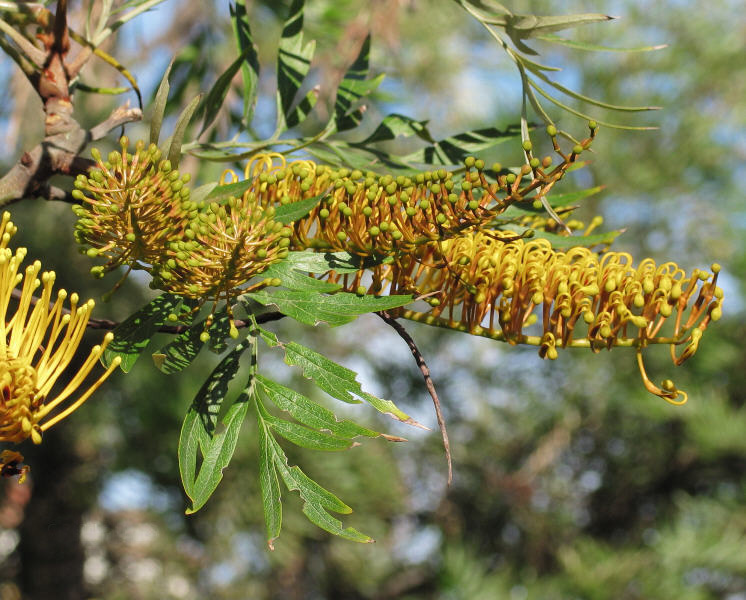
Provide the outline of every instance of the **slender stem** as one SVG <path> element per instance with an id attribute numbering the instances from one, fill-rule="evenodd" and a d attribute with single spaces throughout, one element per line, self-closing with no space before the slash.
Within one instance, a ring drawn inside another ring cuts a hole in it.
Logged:
<path id="1" fill-rule="evenodd" d="M 402 325 L 386 311 L 380 311 L 375 313 L 385 322 L 395 330 L 408 346 L 421 372 L 433 402 L 436 414 L 438 425 L 442 436 L 444 448 L 448 466 L 448 485 L 451 485 L 453 476 L 452 461 L 450 445 L 445 422 L 442 412 L 440 402 L 431 377 L 429 369 L 418 347 L 413 339 Z"/>

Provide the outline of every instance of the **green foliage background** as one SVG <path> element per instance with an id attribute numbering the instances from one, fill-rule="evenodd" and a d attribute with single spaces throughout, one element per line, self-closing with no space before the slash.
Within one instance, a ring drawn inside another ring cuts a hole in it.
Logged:
<path id="1" fill-rule="evenodd" d="M 141 360 L 130 374 L 115 376 L 87 407 L 52 432 L 26 459 L 34 465 L 35 489 L 18 529 L 20 542 L 4 555 L 1 592 L 19 588 L 31 596 L 38 581 L 62 568 L 81 573 L 81 589 L 98 598 L 542 598 L 664 598 L 740 600 L 746 588 L 746 418 L 743 292 L 746 252 L 743 242 L 746 147 L 746 64 L 743 59 L 746 22 L 734 2 L 638 3 L 527 3 L 522 13 L 606 11 L 622 19 L 575 30 L 571 38 L 611 46 L 669 44 L 665 50 L 641 54 L 553 51 L 551 62 L 565 67 L 567 81 L 589 95 L 632 105 L 662 105 L 661 112 L 635 117 L 635 124 L 658 125 L 659 131 L 633 132 L 604 129 L 594 145 L 594 162 L 571 185 L 605 185 L 604 193 L 586 204 L 587 215 L 603 213 L 608 228 L 628 227 L 614 247 L 692 267 L 722 262 L 726 300 L 723 320 L 708 330 L 699 353 L 676 373 L 677 384 L 691 393 L 688 405 L 676 409 L 647 394 L 638 383 L 633 357 L 620 349 L 597 356 L 566 352 L 550 364 L 540 361 L 534 351 L 412 325 L 411 330 L 427 357 L 446 412 L 455 463 L 454 485 L 447 490 L 440 438 L 365 415 L 370 428 L 410 438 L 410 443 L 393 445 L 373 439 L 347 453 L 315 453 L 286 447 L 290 461 L 338 493 L 356 512 L 344 521 L 376 538 L 376 545 L 358 545 L 328 536 L 305 521 L 298 498 L 287 497 L 283 532 L 273 553 L 267 552 L 256 467 L 259 449 L 254 427 L 245 430 L 221 485 L 200 513 L 185 517 L 175 451 L 183 414 L 217 357 L 202 355 L 199 369 L 168 377 Z M 354 15 L 362 8 L 371 11 L 373 66 L 390 80 L 376 93 L 366 116 L 371 121 L 399 106 L 443 136 L 477 127 L 515 124 L 520 100 L 512 65 L 496 62 L 497 50 L 455 3 L 428 1 L 366 3 L 312 0 L 306 10 L 306 37 L 318 40 L 321 59 L 315 75 L 321 83 L 337 79 L 352 57 L 344 43 L 359 38 Z M 236 56 L 225 5 L 206 12 L 199 2 L 185 2 L 156 25 L 135 21 L 114 52 L 140 80 L 146 96 L 158 84 L 149 61 L 178 52 L 172 78 L 171 121 L 196 91 L 208 89 Z M 395 401 L 418 420 L 434 427 L 430 401 L 403 343 L 376 318 L 366 317 L 337 329 L 303 328 L 287 319 L 277 325 L 278 337 L 317 348 L 361 374 L 367 390 Z M 96 298 L 111 285 L 88 279 L 89 261 L 73 252 L 70 235 L 74 218 L 67 206 L 26 200 L 12 208 L 22 242 L 68 285 Z M 0 119 L 10 133 L 15 118 L 31 125 L 18 128 L 1 159 L 7 163 L 39 136 L 32 125 L 40 107 L 23 101 L 23 88 L 16 82 L 1 92 Z M 271 65 L 280 25 L 278 3 L 255 4 L 250 15 L 262 65 Z M 105 309 L 120 320 L 150 297 L 146 287 L 132 279 Z M 112 99 L 80 95 L 79 116 L 88 125 L 105 115 Z M 277 358 L 264 356 L 277 379 L 310 395 L 317 394 Z M 186 156 L 179 167 L 203 182 L 218 176 L 222 167 Z M 649 358 L 651 373 L 670 372 L 666 348 Z M 112 74 L 102 69 L 89 77 L 113 85 Z M 271 93 L 271 77 L 259 80 L 260 93 Z M 127 131 L 131 139 L 148 135 L 136 126 Z M 259 120 L 273 110 L 259 101 Z M 360 418 L 356 406 L 345 415 Z"/>

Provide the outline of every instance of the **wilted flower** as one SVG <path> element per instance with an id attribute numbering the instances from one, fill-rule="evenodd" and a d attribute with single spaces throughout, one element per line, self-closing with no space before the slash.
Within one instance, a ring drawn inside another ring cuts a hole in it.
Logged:
<path id="1" fill-rule="evenodd" d="M 26 253 L 26 248 L 19 248 L 14 252 L 7 247 L 7 242 L 16 229 L 5 212 L 0 225 L 0 372 L 0 441 L 18 443 L 30 437 L 37 445 L 42 439 L 42 433 L 69 415 L 84 403 L 118 365 L 120 361 L 115 359 L 107 370 L 76 399 L 71 399 L 94 367 L 112 337 L 111 333 L 107 334 L 102 345 L 95 346 L 88 357 L 56 396 L 51 395 L 53 386 L 68 367 L 76 353 L 94 305 L 92 300 L 80 305 L 77 293 L 69 296 L 70 309 L 63 309 L 63 302 L 69 298 L 66 290 L 59 290 L 53 300 L 54 271 L 40 273 L 41 266 L 38 261 L 25 268 L 25 273 L 19 272 Z M 1 458 L 3 473 L 12 473 L 20 462 L 17 454 L 4 452 Z M 31 295 L 41 286 L 41 294 L 37 299 Z M 14 294 L 18 284 L 22 284 L 20 293 Z M 15 305 L 15 310 L 11 309 L 11 300 Z"/>
<path id="2" fill-rule="evenodd" d="M 79 219 L 76 225 L 75 238 L 81 245 L 89 247 L 86 252 L 89 256 L 107 258 L 105 265 L 91 268 L 92 273 L 99 277 L 121 265 L 127 265 L 131 268 L 148 268 L 161 259 L 163 250 L 170 237 L 182 234 L 190 212 L 195 208 L 189 200 L 188 175 L 180 176 L 167 160 L 161 160 L 161 151 L 153 144 L 146 148 L 144 142 L 138 141 L 133 155 L 128 152 L 128 138 L 121 137 L 121 152 L 111 152 L 105 162 L 95 148 L 91 152 L 98 166 L 92 170 L 89 177 L 81 174 L 76 180 L 73 196 L 82 203 L 72 208 Z"/>

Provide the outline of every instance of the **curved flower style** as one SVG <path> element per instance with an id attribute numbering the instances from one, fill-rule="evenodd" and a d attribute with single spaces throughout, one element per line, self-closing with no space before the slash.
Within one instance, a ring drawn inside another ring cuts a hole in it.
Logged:
<path id="1" fill-rule="evenodd" d="M 95 148 L 91 152 L 98 165 L 88 177 L 81 175 L 76 179 L 73 196 L 82 203 L 72 208 L 79 219 L 76 225 L 75 238 L 82 246 L 88 246 L 87 254 L 92 257 L 103 257 L 107 259 L 106 265 L 91 268 L 92 275 L 99 277 L 125 263 L 131 268 L 147 268 L 161 259 L 163 249 L 171 236 L 182 235 L 190 214 L 196 207 L 189 201 L 190 191 L 186 184 L 189 180 L 189 175 L 180 176 L 167 160 L 161 160 L 161 151 L 153 144 L 146 148 L 143 141 L 137 142 L 134 154 L 128 154 L 128 138 L 121 137 L 121 152 L 111 152 L 105 162 Z"/>
<path id="2" fill-rule="evenodd" d="M 94 305 L 92 299 L 80 305 L 77 293 L 69 296 L 70 309 L 63 309 L 63 303 L 68 297 L 66 290 L 59 290 L 53 300 L 54 271 L 40 273 L 41 265 L 37 260 L 20 273 L 21 264 L 26 254 L 26 248 L 19 248 L 14 252 L 6 246 L 15 229 L 6 211 L 0 224 L 0 368 L 0 441 L 18 443 L 30 437 L 35 444 L 42 442 L 42 433 L 69 415 L 84 403 L 118 365 L 120 361 L 115 359 L 107 370 L 75 400 L 70 399 L 92 370 L 113 336 L 109 332 L 101 345 L 94 346 L 87 358 L 70 380 L 56 396 L 51 396 L 53 386 L 70 364 L 76 353 Z M 3 474 L 16 474 L 22 457 L 16 453 L 5 451 L 0 458 Z M 41 293 L 39 299 L 31 296 L 41 285 Z M 17 302 L 15 310 L 11 310 L 11 301 Z M 13 294 L 21 283 L 20 293 Z"/>
<path id="3" fill-rule="evenodd" d="M 565 252 L 555 251 L 546 239 L 518 240 L 507 243 L 494 239 L 486 232 L 477 232 L 442 242 L 419 262 L 412 260 L 389 267 L 385 276 L 395 289 L 412 291 L 428 296 L 433 309 L 426 315 L 405 310 L 402 316 L 509 342 L 537 345 L 542 358 L 556 359 L 558 347 L 587 347 L 594 351 L 615 346 L 633 346 L 637 348 L 638 362 L 646 389 L 673 403 L 683 403 L 687 396 L 667 379 L 659 389 L 647 377 L 642 360 L 642 349 L 650 344 L 670 343 L 673 362 L 678 365 L 695 353 L 708 322 L 720 319 L 723 291 L 716 285 L 720 266 L 712 265 L 713 276 L 696 268 L 689 276 L 672 261 L 658 266 L 652 259 L 645 259 L 636 266 L 628 253 L 609 252 L 599 255 L 584 247 L 574 247 Z M 541 334 L 528 336 L 523 330 L 540 321 Z M 663 326 L 673 314 L 673 330 L 661 336 Z M 675 347 L 686 343 L 682 355 L 676 356 Z"/>

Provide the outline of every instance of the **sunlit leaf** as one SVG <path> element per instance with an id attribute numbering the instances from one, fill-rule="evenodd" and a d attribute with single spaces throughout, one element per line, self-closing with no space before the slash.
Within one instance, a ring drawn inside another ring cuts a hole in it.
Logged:
<path id="1" fill-rule="evenodd" d="M 192 100 L 182 112 L 178 119 L 172 135 L 168 144 L 168 148 L 165 153 L 173 168 L 177 169 L 181 156 L 181 147 L 186 130 L 201 100 L 201 94 L 192 99 Z"/>
<path id="2" fill-rule="evenodd" d="M 278 85 L 277 100 L 277 131 L 279 132 L 297 125 L 304 120 L 315 104 L 318 93 L 314 90 L 309 91 L 297 106 L 293 107 L 296 96 L 309 70 L 315 50 L 315 40 L 304 44 L 303 21 L 304 0 L 293 0 L 283 30 L 278 49 L 277 78 Z"/>
<path id="3" fill-rule="evenodd" d="M 160 132 L 164 116 L 170 88 L 169 77 L 174 61 L 172 60 L 166 69 L 160 83 L 153 102 L 153 109 L 151 117 L 150 138 L 150 142 L 157 145 L 159 142 Z"/>
<path id="4" fill-rule="evenodd" d="M 268 547 L 274 549 L 273 543 L 280 535 L 282 519 L 282 506 L 281 495 L 275 462 L 276 447 L 271 443 L 273 440 L 267 426 L 262 419 L 257 410 L 259 441 L 259 477 L 263 509 L 267 534 Z"/>
<path id="5" fill-rule="evenodd" d="M 254 48 L 252 47 L 245 48 L 240 56 L 220 75 L 211 89 L 205 97 L 199 109 L 199 112 L 204 111 L 204 118 L 202 127 L 200 131 L 200 135 L 212 124 L 223 104 L 230 88 L 231 83 L 236 74 Z"/>
<path id="6" fill-rule="evenodd" d="M 288 365 L 301 367 L 305 377 L 309 378 L 321 389 L 334 398 L 346 403 L 360 403 L 363 399 L 380 412 L 390 415 L 399 420 L 410 424 L 419 426 L 419 424 L 401 410 L 391 401 L 378 398 L 362 390 L 354 372 L 338 364 L 326 357 L 310 349 L 295 342 L 281 345 L 285 352 L 285 361 Z"/>
<path id="7" fill-rule="evenodd" d="M 273 305 L 282 313 L 308 325 L 316 325 L 322 322 L 326 322 L 331 326 L 336 326 L 351 322 L 358 316 L 362 314 L 399 307 L 412 302 L 412 295 L 378 297 L 370 295 L 359 296 L 351 293 L 321 294 L 317 292 L 304 290 L 274 290 L 270 291 L 266 289 L 244 295 L 257 301 L 266 306 Z"/>
<path id="8" fill-rule="evenodd" d="M 246 55 L 241 67 L 243 83 L 243 120 L 245 125 L 250 125 L 253 119 L 257 96 L 257 85 L 260 69 L 256 47 L 253 40 L 245 4 L 245 0 L 237 0 L 236 5 L 228 4 L 239 52 Z"/>
<path id="9" fill-rule="evenodd" d="M 350 440 L 358 436 L 377 437 L 382 434 L 375 431 L 368 429 L 348 420 L 338 420 L 334 413 L 303 395 L 274 381 L 267 379 L 261 375 L 257 375 L 256 384 L 256 390 L 268 398 L 280 409 L 302 424 L 320 431 L 327 431 L 336 436 Z"/>
<path id="10" fill-rule="evenodd" d="M 304 217 L 327 195 L 330 190 L 327 190 L 313 197 L 301 200 L 284 205 L 277 206 L 275 210 L 274 220 L 283 224 L 288 225 Z"/>
<path id="11" fill-rule="evenodd" d="M 289 491 L 298 491 L 304 502 L 303 511 L 310 521 L 319 527 L 335 535 L 350 540 L 365 543 L 373 542 L 371 538 L 350 527 L 344 528 L 339 520 L 331 516 L 328 511 L 332 511 L 342 514 L 348 514 L 352 512 L 351 508 L 330 492 L 311 479 L 297 466 L 289 467 L 287 457 L 278 443 L 265 429 L 266 436 L 264 440 L 268 447 L 267 454 L 272 457 L 274 467 Z M 261 427 L 267 427 L 259 417 Z M 270 549 L 272 547 L 273 537 L 269 539 Z"/>
<path id="12" fill-rule="evenodd" d="M 505 129 L 487 128 L 461 133 L 439 141 L 401 158 L 409 162 L 439 165 L 451 165 L 460 164 L 467 156 L 484 151 L 496 145 L 520 136 L 520 128 L 516 126 L 509 126 Z"/>
<path id="13" fill-rule="evenodd" d="M 256 402 L 264 422 L 271 427 L 273 431 L 299 447 L 316 450 L 327 451 L 339 451 L 348 449 L 356 443 L 351 440 L 310 428 L 306 426 L 275 417 L 268 412 L 261 402 Z"/>
<path id="14" fill-rule="evenodd" d="M 357 57 L 346 73 L 338 88 L 334 106 L 336 129 L 342 131 L 356 127 L 362 119 L 363 109 L 353 109 L 354 105 L 377 88 L 384 78 L 382 74 L 370 80 L 366 79 L 369 70 L 370 34 L 366 37 Z"/>
<path id="15" fill-rule="evenodd" d="M 254 372 L 250 372 L 249 381 L 239 397 L 223 419 L 224 431 L 217 432 L 217 422 L 230 382 L 238 371 L 240 357 L 250 343 L 240 343 L 220 362 L 201 387 L 188 411 L 182 426 L 178 450 L 179 468 L 184 488 L 192 503 L 187 513 L 194 512 L 203 506 L 222 478 L 222 470 L 229 462 L 234 450 L 239 428 L 247 409 L 249 397 L 252 389 Z M 196 466 L 200 464 L 198 473 Z"/>

